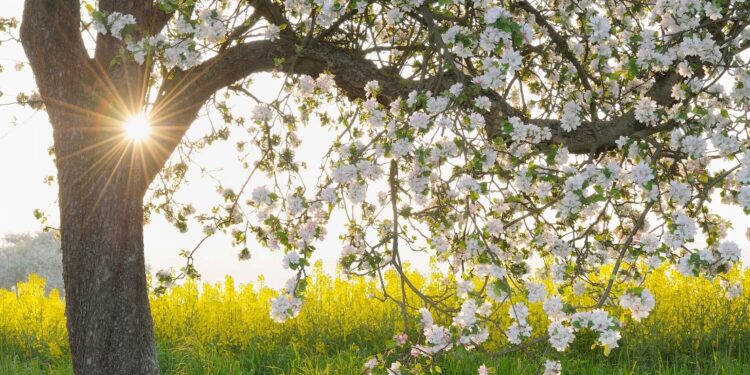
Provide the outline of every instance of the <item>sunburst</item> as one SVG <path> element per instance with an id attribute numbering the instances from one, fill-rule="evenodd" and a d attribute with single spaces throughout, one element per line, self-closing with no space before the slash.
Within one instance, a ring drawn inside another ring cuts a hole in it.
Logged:
<path id="1" fill-rule="evenodd" d="M 150 123 L 149 119 L 147 115 L 143 113 L 139 113 L 131 116 L 127 118 L 123 124 L 125 132 L 125 136 L 130 140 L 136 142 L 142 141 L 148 139 L 150 136 Z"/>

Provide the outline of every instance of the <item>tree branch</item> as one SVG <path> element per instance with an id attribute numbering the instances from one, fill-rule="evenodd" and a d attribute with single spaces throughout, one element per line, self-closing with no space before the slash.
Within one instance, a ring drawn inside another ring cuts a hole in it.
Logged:
<path id="1" fill-rule="evenodd" d="M 536 21 L 547 30 L 550 38 L 565 59 L 573 64 L 578 74 L 580 80 L 585 89 L 590 92 L 594 92 L 589 81 L 589 76 L 585 69 L 568 47 L 566 39 L 560 35 L 557 31 L 535 7 L 527 1 L 520 1 L 518 4 L 520 8 L 535 16 Z"/>
<path id="2" fill-rule="evenodd" d="M 158 34 L 166 25 L 173 13 L 165 13 L 161 11 L 155 1 L 145 0 L 99 0 L 99 10 L 107 14 L 115 12 L 132 15 L 135 17 L 139 31 L 144 36 Z M 97 46 L 95 59 L 102 66 L 108 66 L 110 61 L 115 57 L 121 47 L 125 47 L 125 43 L 114 38 L 110 35 L 98 35 L 97 40 Z"/>
<path id="3" fill-rule="evenodd" d="M 338 87 L 352 100 L 365 97 L 365 85 L 372 80 L 379 80 L 382 90 L 379 100 L 385 105 L 398 97 L 405 95 L 414 88 L 414 84 L 385 69 L 379 68 L 371 61 L 350 51 L 327 44 L 320 43 L 309 46 L 301 51 L 296 40 L 284 37 L 276 41 L 255 41 L 233 46 L 222 53 L 187 71 L 177 73 L 175 78 L 165 83 L 154 105 L 152 112 L 156 137 L 160 144 L 159 151 L 155 161 L 158 166 L 162 165 L 177 145 L 195 117 L 203 103 L 217 91 L 254 73 L 278 70 L 290 73 L 317 76 L 326 71 L 331 72 Z M 159 171 L 154 169 L 153 175 Z"/>
<path id="4" fill-rule="evenodd" d="M 79 32 L 80 19 L 80 4 L 78 0 L 25 0 L 24 8 L 20 30 L 21 41 L 25 52 L 29 60 L 41 94 L 49 108 L 53 110 L 68 98 L 71 94 L 79 91 L 82 84 L 81 80 L 77 73 L 82 65 L 88 65 L 88 56 Z"/>
<path id="5" fill-rule="evenodd" d="M 148 64 L 139 64 L 131 59 L 125 59 L 115 64 L 111 63 L 122 51 L 127 49 L 125 40 L 118 39 L 108 34 L 97 34 L 96 48 L 92 62 L 88 66 L 93 81 L 88 91 L 97 90 L 101 105 L 112 105 L 118 114 L 129 114 L 139 110 L 143 107 L 146 98 L 152 66 Z M 159 33 L 166 25 L 173 14 L 162 12 L 155 1 L 149 0 L 99 0 L 97 9 L 106 14 L 118 13 L 133 15 L 137 23 L 134 37 L 138 38 Z"/>
<path id="6" fill-rule="evenodd" d="M 278 41 L 254 41 L 227 48 L 224 52 L 185 72 L 181 71 L 161 88 L 162 93 L 155 103 L 153 111 L 158 138 L 160 142 L 160 154 L 157 159 L 159 168 L 178 144 L 204 102 L 217 91 L 252 74 L 277 70 L 292 74 L 305 74 L 315 77 L 324 72 L 332 73 L 337 86 L 351 100 L 364 99 L 366 95 L 364 88 L 369 81 L 378 80 L 381 89 L 377 99 L 384 105 L 417 89 L 431 89 L 435 92 L 440 92 L 457 82 L 457 78 L 444 77 L 440 79 L 412 80 L 403 78 L 396 72 L 385 67 L 381 67 L 357 52 L 321 42 L 302 48 L 297 39 L 282 36 Z M 619 117 L 604 121 L 583 122 L 578 128 L 570 132 L 562 131 L 559 120 L 529 118 L 511 105 L 498 93 L 491 91 L 485 93 L 493 103 L 490 110 L 486 116 L 488 137 L 493 138 L 501 135 L 503 122 L 509 117 L 516 116 L 527 122 L 549 128 L 553 135 L 550 144 L 566 145 L 572 153 L 583 154 L 608 148 L 621 136 L 629 136 L 647 127 L 636 120 L 632 109 Z M 655 83 L 646 94 L 662 106 L 671 105 L 673 101 L 670 93 L 671 87 L 682 78 L 675 72 L 669 72 L 656 78 Z M 597 135 L 597 142 L 593 142 L 591 135 L 594 131 Z M 154 176 L 159 170 L 155 167 Z"/>

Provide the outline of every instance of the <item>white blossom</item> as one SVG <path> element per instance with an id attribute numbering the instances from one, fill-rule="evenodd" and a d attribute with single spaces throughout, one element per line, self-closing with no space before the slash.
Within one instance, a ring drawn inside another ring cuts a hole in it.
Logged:
<path id="1" fill-rule="evenodd" d="M 117 12 L 113 12 L 108 16 L 107 21 L 109 28 L 111 34 L 114 38 L 122 40 L 123 38 L 122 32 L 127 26 L 136 24 L 136 20 L 135 17 L 129 14 L 124 14 Z"/>
<path id="2" fill-rule="evenodd" d="M 568 347 L 570 343 L 574 340 L 575 336 L 572 328 L 564 325 L 560 322 L 553 322 L 549 324 L 548 329 L 549 341 L 552 347 L 559 351 L 565 351 Z"/>
<path id="3" fill-rule="evenodd" d="M 288 269 L 291 265 L 296 265 L 300 262 L 301 258 L 299 253 L 293 251 L 286 254 L 282 260 L 282 264 L 284 269 Z"/>
<path id="4" fill-rule="evenodd" d="M 620 297 L 620 306 L 626 309 L 629 309 L 634 320 L 639 321 L 648 316 L 655 305 L 655 299 L 648 289 L 642 289 L 639 294 L 627 292 Z"/>
<path id="5" fill-rule="evenodd" d="M 252 120 L 259 122 L 267 122 L 273 120 L 273 112 L 270 106 L 266 104 L 262 103 L 258 103 L 252 110 Z"/>
<path id="6" fill-rule="evenodd" d="M 270 314 L 272 319 L 277 322 L 281 323 L 287 320 L 287 319 L 295 317 L 299 312 L 302 305 L 302 301 L 295 297 L 287 294 L 284 294 L 271 300 L 271 307 Z"/>
<path id="7" fill-rule="evenodd" d="M 265 40 L 266 39 L 272 41 L 279 39 L 280 29 L 277 25 L 271 24 L 269 24 L 266 29 L 264 33 Z"/>
<path id="8" fill-rule="evenodd" d="M 659 118 L 656 112 L 658 108 L 657 103 L 652 99 L 648 97 L 641 97 L 636 103 L 634 111 L 635 116 L 636 120 L 642 123 L 649 124 L 654 122 Z"/>
<path id="9" fill-rule="evenodd" d="M 561 375 L 562 373 L 562 369 L 561 365 L 559 361 L 555 361 L 547 360 L 545 363 L 545 367 L 543 375 Z"/>

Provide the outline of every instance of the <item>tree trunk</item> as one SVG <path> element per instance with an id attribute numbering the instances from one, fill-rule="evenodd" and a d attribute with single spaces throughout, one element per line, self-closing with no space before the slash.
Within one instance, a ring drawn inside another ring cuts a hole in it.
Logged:
<path id="1" fill-rule="evenodd" d="M 126 199 L 117 192 L 107 191 L 96 206 L 92 208 L 92 195 L 85 196 L 74 190 L 61 195 L 61 206 L 63 266 L 66 297 L 66 310 L 68 334 L 75 374 L 158 374 L 152 320 L 150 314 L 144 262 L 142 218 L 143 214 L 142 199 Z"/>
<path id="2" fill-rule="evenodd" d="M 122 123 L 124 118 L 143 109 L 151 66 L 127 60 L 112 64 L 115 54 L 124 48 L 124 42 L 107 35 L 98 35 L 95 58 L 91 59 L 81 37 L 81 5 L 79 0 L 25 0 L 20 32 L 21 40 L 54 131 L 54 146 L 58 176 L 67 328 L 74 370 L 77 375 L 159 374 L 145 271 L 143 237 L 143 198 L 150 183 L 172 150 L 132 142 L 125 138 Z M 132 1 L 99 1 L 100 11 L 133 14 L 143 23 L 138 25 L 144 34 L 157 34 L 170 16 L 158 11 L 153 1 Z"/>
<path id="3" fill-rule="evenodd" d="M 66 295 L 66 310 L 68 334 L 75 374 L 158 374 L 158 370 L 152 321 L 149 306 L 144 257 L 143 232 L 143 188 L 139 185 L 140 173 L 135 172 L 131 156 L 135 146 L 130 144 L 107 150 L 115 150 L 110 161 L 97 165 L 96 159 L 71 157 L 58 162 L 64 283 Z M 106 159 L 100 152 L 87 153 Z"/>

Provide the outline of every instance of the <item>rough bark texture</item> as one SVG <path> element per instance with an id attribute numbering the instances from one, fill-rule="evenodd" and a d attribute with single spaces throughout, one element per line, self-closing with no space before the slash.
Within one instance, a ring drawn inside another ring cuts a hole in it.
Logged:
<path id="1" fill-rule="evenodd" d="M 67 326 L 74 371 L 78 374 L 158 374 L 152 319 L 150 315 L 143 251 L 143 199 L 148 183 L 142 164 L 143 150 L 123 137 L 120 122 L 125 111 L 139 105 L 142 98 L 142 68 L 124 65 L 108 71 L 87 55 L 80 37 L 80 3 L 70 0 L 28 0 L 25 5 L 21 37 L 54 130 L 54 142 L 58 175 Z"/>
<path id="2" fill-rule="evenodd" d="M 82 164 L 59 162 L 61 223 L 64 279 L 66 291 L 66 315 L 74 368 L 77 374 L 158 374 L 152 319 L 150 315 L 143 251 L 143 213 L 142 192 L 135 188 L 130 170 L 133 166 L 126 156 L 121 160 L 112 160 L 106 164 L 119 163 L 119 166 L 109 165 L 94 173 L 86 173 Z M 80 180 L 81 175 L 91 176 Z M 121 151 L 127 156 L 128 150 Z"/>

